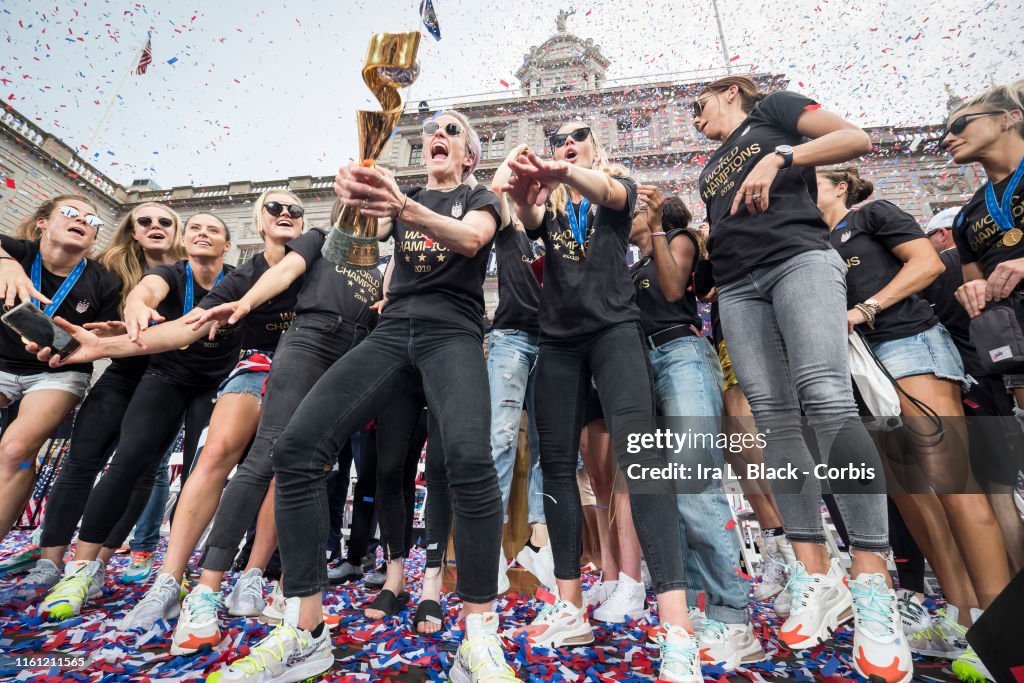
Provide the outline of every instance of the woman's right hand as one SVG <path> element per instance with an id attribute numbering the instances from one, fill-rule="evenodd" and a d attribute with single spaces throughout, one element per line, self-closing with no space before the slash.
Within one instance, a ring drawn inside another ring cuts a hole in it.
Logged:
<path id="1" fill-rule="evenodd" d="M 382 315 L 383 308 L 388 304 L 388 300 L 386 297 L 369 306 L 369 310 L 376 311 L 378 315 Z"/>
<path id="2" fill-rule="evenodd" d="M 152 324 L 164 322 L 165 318 L 155 309 L 143 304 L 133 305 L 129 304 L 125 309 L 124 316 L 126 328 L 126 332 L 130 341 L 140 346 L 144 346 L 140 340 L 141 331 L 145 330 Z"/>
<path id="3" fill-rule="evenodd" d="M 18 261 L 9 258 L 0 259 L 0 295 L 4 300 L 5 309 L 8 310 L 16 305 L 17 301 L 28 302 L 32 297 L 48 305 L 53 302 L 35 288 L 32 281 Z"/>
<path id="4" fill-rule="evenodd" d="M 58 368 L 66 363 L 87 363 L 105 357 L 101 349 L 101 338 L 79 326 L 73 324 L 57 315 L 52 321 L 80 343 L 80 347 L 67 357 L 63 358 L 53 352 L 50 347 L 40 347 L 32 342 L 27 343 L 25 347 L 28 352 L 35 354 L 38 360 L 48 363 L 51 368 Z"/>
<path id="5" fill-rule="evenodd" d="M 184 317 L 184 323 L 191 326 L 194 331 L 198 331 L 206 324 L 212 322 L 213 324 L 208 336 L 210 340 L 214 339 L 217 332 L 221 327 L 237 324 L 243 318 L 250 313 L 251 309 L 250 305 L 241 300 L 222 304 L 209 309 L 196 308 Z"/>
<path id="6" fill-rule="evenodd" d="M 987 294 L 988 282 L 983 279 L 970 280 L 966 282 L 957 289 L 954 294 L 956 299 L 963 307 L 971 320 L 981 314 L 985 307 L 987 302 Z"/>

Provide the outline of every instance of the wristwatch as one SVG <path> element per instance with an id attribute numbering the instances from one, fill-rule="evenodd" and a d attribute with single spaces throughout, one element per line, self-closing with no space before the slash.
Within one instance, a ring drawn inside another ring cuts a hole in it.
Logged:
<path id="1" fill-rule="evenodd" d="M 793 160 L 793 147 L 789 145 L 780 145 L 775 148 L 774 152 L 783 158 L 784 164 L 782 168 L 785 169 L 791 167 Z"/>

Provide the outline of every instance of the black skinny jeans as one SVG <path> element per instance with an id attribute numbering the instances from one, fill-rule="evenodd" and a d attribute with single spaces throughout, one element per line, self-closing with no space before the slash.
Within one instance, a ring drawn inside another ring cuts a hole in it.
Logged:
<path id="1" fill-rule="evenodd" d="M 287 597 L 306 596 L 320 592 L 327 586 L 324 547 L 328 532 L 326 484 L 323 469 L 343 442 L 421 380 L 430 411 L 435 417 L 444 445 L 459 539 L 455 548 L 459 567 L 457 593 L 465 602 L 482 603 L 495 599 L 497 586 L 497 557 L 502 529 L 501 499 L 489 444 L 489 395 L 481 332 L 454 325 L 414 319 L 385 318 L 363 343 L 332 366 L 302 402 L 272 453 L 277 480 L 275 505 Z"/>
<path id="2" fill-rule="evenodd" d="M 71 446 L 50 492 L 42 527 L 41 540 L 42 547 L 64 546 L 69 544 L 84 512 L 96 478 L 110 458 L 118 443 L 123 418 L 141 377 L 132 371 L 126 372 L 116 363 L 108 368 L 90 390 L 76 416 L 72 433 Z M 150 491 L 133 490 L 126 509 L 104 543 L 105 548 L 118 548 L 129 533 L 147 505 Z"/>
<path id="3" fill-rule="evenodd" d="M 638 323 L 620 323 L 583 339 L 563 340 L 542 339 L 536 369 L 535 397 L 542 469 L 544 478 L 544 502 L 553 552 L 556 579 L 579 580 L 582 545 L 582 511 L 576 475 L 580 439 L 591 376 L 595 379 L 614 444 L 619 442 L 615 418 L 636 417 L 654 417 L 656 404 L 647 350 Z M 652 576 L 656 593 L 687 588 L 677 522 L 677 502 L 670 482 L 645 482 L 642 492 L 630 491 L 632 513 L 639 541 Z M 629 457 L 629 463 L 637 463 L 644 467 L 663 467 L 666 463 L 665 453 L 654 450 L 645 450 Z M 619 465 L 625 475 L 627 463 L 622 453 L 616 452 Z"/>
<path id="4" fill-rule="evenodd" d="M 386 561 L 406 557 L 412 544 L 412 526 L 415 502 L 415 482 L 419 460 L 427 434 L 427 416 L 425 397 L 421 394 L 408 394 L 401 397 L 382 413 L 378 422 L 378 460 L 376 470 L 376 504 L 381 530 L 381 540 Z"/>
<path id="5" fill-rule="evenodd" d="M 349 540 L 346 554 L 348 563 L 361 567 L 362 559 L 368 552 L 374 523 L 377 455 L 377 437 L 378 429 L 375 427 L 366 431 L 365 447 L 360 455 L 354 453 L 353 457 L 356 462 L 357 480 L 353 490 L 353 509 Z M 349 470 L 345 469 L 346 476 Z"/>
<path id="6" fill-rule="evenodd" d="M 120 442 L 108 469 L 90 493 L 83 517 L 78 539 L 88 543 L 103 543 L 109 547 L 120 547 L 144 508 L 144 502 L 136 514 L 128 515 L 129 503 L 136 495 L 147 501 L 152 488 L 157 466 L 177 435 L 183 419 L 185 424 L 182 479 L 191 468 L 201 432 L 208 424 L 212 413 L 216 387 L 184 387 L 147 372 L 139 383 L 125 411 L 121 426 Z M 114 537 L 114 529 L 123 530 L 123 537 Z M 124 495 L 131 490 L 131 496 Z"/>
<path id="7" fill-rule="evenodd" d="M 200 564 L 203 569 L 225 571 L 230 570 L 240 542 L 257 516 L 274 474 L 271 452 L 299 404 L 325 371 L 363 339 L 367 330 L 335 315 L 319 313 L 303 313 L 296 317 L 281 338 L 268 379 L 258 429 L 251 448 L 225 489 L 215 517 Z M 331 452 L 332 457 L 340 451 L 340 447 Z M 348 477 L 348 471 L 338 475 Z"/>

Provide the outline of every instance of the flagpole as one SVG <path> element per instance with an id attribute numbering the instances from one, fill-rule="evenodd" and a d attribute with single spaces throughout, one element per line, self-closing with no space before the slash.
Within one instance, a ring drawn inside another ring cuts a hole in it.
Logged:
<path id="1" fill-rule="evenodd" d="M 147 31 L 147 38 L 136 52 L 128 70 L 124 74 L 120 83 L 114 91 L 96 127 L 87 147 L 88 151 L 92 154 L 95 154 L 94 150 L 101 133 L 116 101 L 131 74 L 135 72 L 142 54 L 148 44 L 150 44 L 151 36 Z"/>

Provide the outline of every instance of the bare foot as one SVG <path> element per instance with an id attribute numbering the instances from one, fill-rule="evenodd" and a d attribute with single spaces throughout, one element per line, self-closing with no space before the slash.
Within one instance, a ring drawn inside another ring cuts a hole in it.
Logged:
<path id="1" fill-rule="evenodd" d="M 426 568 L 423 577 L 421 597 L 421 603 L 425 601 L 431 600 L 440 604 L 440 596 L 442 584 L 441 568 Z M 416 624 L 416 631 L 421 634 L 426 635 L 434 634 L 442 630 L 444 623 L 437 623 L 430 621 L 424 621 Z"/>

